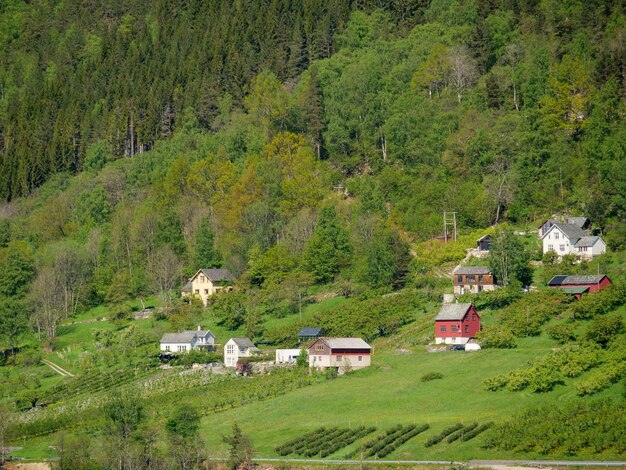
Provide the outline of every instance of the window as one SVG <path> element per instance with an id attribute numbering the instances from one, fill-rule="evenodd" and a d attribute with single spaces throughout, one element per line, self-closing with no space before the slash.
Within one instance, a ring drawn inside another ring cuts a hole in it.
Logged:
<path id="1" fill-rule="evenodd" d="M 469 333 L 469 325 L 465 325 L 465 333 Z"/>
<path id="2" fill-rule="evenodd" d="M 343 356 L 339 355 L 337 355 L 336 358 L 337 361 L 339 362 L 343 360 Z"/>
<path id="3" fill-rule="evenodd" d="M 226 348 L 227 354 L 233 354 L 234 352 L 234 345 L 227 345 Z"/>
<path id="4" fill-rule="evenodd" d="M 477 318 L 477 314 L 472 314 L 472 319 L 474 322 Z"/>
<path id="5" fill-rule="evenodd" d="M 475 276 L 473 275 L 467 275 L 466 277 L 466 281 L 469 282 L 475 282 Z"/>
<path id="6" fill-rule="evenodd" d="M 205 277 L 204 275 L 200 275 L 199 277 L 199 281 L 200 283 L 204 283 L 205 281 Z"/>
<path id="7" fill-rule="evenodd" d="M 561 252 L 562 251 L 565 251 L 565 245 L 561 244 L 559 248 Z"/>
<path id="8" fill-rule="evenodd" d="M 322 344 L 317 344 L 315 348 L 316 351 L 322 351 L 324 348 Z"/>
<path id="9" fill-rule="evenodd" d="M 463 277 L 462 275 L 458 275 L 457 277 L 457 281 L 458 283 L 462 283 L 463 281 Z"/>
<path id="10" fill-rule="evenodd" d="M 483 290 L 483 286 L 482 285 L 478 285 L 477 288 L 478 288 L 478 292 L 481 292 Z"/>
<path id="11" fill-rule="evenodd" d="M 484 276 L 482 275 L 478 275 L 478 282 L 483 282 L 484 280 Z"/>
<path id="12" fill-rule="evenodd" d="M 553 251 L 554 249 L 553 245 L 551 244 L 549 244 L 548 247 L 548 251 Z"/>
<path id="13" fill-rule="evenodd" d="M 560 233 L 556 231 L 554 233 L 554 239 L 558 240 L 560 237 Z"/>
<path id="14" fill-rule="evenodd" d="M 199 294 L 199 289 L 195 289 L 195 293 L 198 294 Z"/>
<path id="15" fill-rule="evenodd" d="M 318 361 L 321 361 L 322 360 L 322 356 L 316 356 L 318 357 Z"/>
<path id="16" fill-rule="evenodd" d="M 441 326 L 440 328 L 440 332 L 446 332 L 446 326 Z"/>
<path id="17" fill-rule="evenodd" d="M 171 351 L 171 349 L 170 345 L 166 345 L 165 347 L 165 351 Z"/>
<path id="18" fill-rule="evenodd" d="M 209 290 L 208 289 L 204 289 L 204 292 L 207 296 L 209 294 Z"/>
<path id="19" fill-rule="evenodd" d="M 178 345 L 177 347 L 177 351 L 179 352 L 183 352 L 186 351 L 187 348 L 186 345 Z"/>
<path id="20" fill-rule="evenodd" d="M 360 362 L 362 361 L 363 356 L 358 356 L 357 360 Z"/>
<path id="21" fill-rule="evenodd" d="M 452 327 L 451 325 L 451 332 L 453 332 L 453 333 L 457 331 L 457 326 L 453 325 Z"/>

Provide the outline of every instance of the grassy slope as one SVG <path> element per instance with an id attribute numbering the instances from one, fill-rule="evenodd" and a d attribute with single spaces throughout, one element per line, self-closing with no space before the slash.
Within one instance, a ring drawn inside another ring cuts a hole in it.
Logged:
<path id="1" fill-rule="evenodd" d="M 420 459 L 514 458 L 519 456 L 480 448 L 481 437 L 464 443 L 440 444 L 429 449 L 424 447 L 424 441 L 450 424 L 475 421 L 482 423 L 493 420 L 499 421 L 516 412 L 535 406 L 577 398 L 569 382 L 544 395 L 527 392 L 486 392 L 482 387 L 483 378 L 515 369 L 533 358 L 550 351 L 552 344 L 545 337 L 521 340 L 518 350 L 486 350 L 474 353 L 446 352 L 430 353 L 419 347 L 411 354 L 378 353 L 374 367 L 331 382 L 306 388 L 272 400 L 253 404 L 203 419 L 203 430 L 211 451 L 220 455 L 226 451 L 219 436 L 227 434 L 235 421 L 251 436 L 259 456 L 277 456 L 273 448 L 291 438 L 321 425 L 340 426 L 374 425 L 381 429 L 400 423 L 430 423 L 431 429 L 413 439 L 390 455 L 389 458 Z M 443 372 L 444 379 L 421 383 L 420 377 L 430 371 Z M 619 396 L 621 387 L 616 385 L 594 397 Z M 338 452 L 334 457 L 341 457 L 359 443 Z M 523 457 L 542 457 L 526 453 Z M 619 458 L 607 454 L 606 458 Z"/>

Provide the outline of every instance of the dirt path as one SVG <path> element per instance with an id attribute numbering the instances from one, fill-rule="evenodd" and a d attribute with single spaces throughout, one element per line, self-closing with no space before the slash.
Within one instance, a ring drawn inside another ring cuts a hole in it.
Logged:
<path id="1" fill-rule="evenodd" d="M 46 359 L 42 359 L 42 362 L 47 365 L 51 368 L 56 372 L 63 376 L 74 377 L 75 375 L 68 371 L 62 368 L 58 365 Z"/>

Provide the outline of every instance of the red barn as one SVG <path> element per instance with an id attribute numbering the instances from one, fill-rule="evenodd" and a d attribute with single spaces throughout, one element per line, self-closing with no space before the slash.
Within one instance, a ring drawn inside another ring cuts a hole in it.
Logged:
<path id="1" fill-rule="evenodd" d="M 574 295 L 577 300 L 585 293 L 594 293 L 612 284 L 612 282 L 605 274 L 600 274 L 596 275 L 559 275 L 555 276 L 548 282 L 548 286 L 561 289 L 566 293 Z"/>
<path id="2" fill-rule="evenodd" d="M 474 306 L 468 303 L 455 303 L 451 304 L 444 304 L 435 318 L 435 334 L 436 344 L 446 343 L 447 344 L 465 344 L 480 331 L 480 318 Z"/>

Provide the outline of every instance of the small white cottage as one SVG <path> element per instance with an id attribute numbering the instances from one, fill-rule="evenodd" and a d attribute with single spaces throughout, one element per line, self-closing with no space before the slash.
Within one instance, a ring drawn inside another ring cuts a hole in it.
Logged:
<path id="1" fill-rule="evenodd" d="M 160 350 L 163 352 L 168 352 L 175 353 L 188 352 L 194 349 L 198 350 L 203 349 L 210 351 L 214 350 L 215 346 L 215 336 L 208 330 L 202 330 L 201 326 L 197 326 L 197 330 L 187 330 L 180 333 L 168 333 L 164 334 L 160 341 Z"/>
<path id="2" fill-rule="evenodd" d="M 235 367 L 239 359 L 243 357 L 251 357 L 259 353 L 260 351 L 252 342 L 249 338 L 232 338 L 224 345 L 224 363 L 226 367 Z"/>

